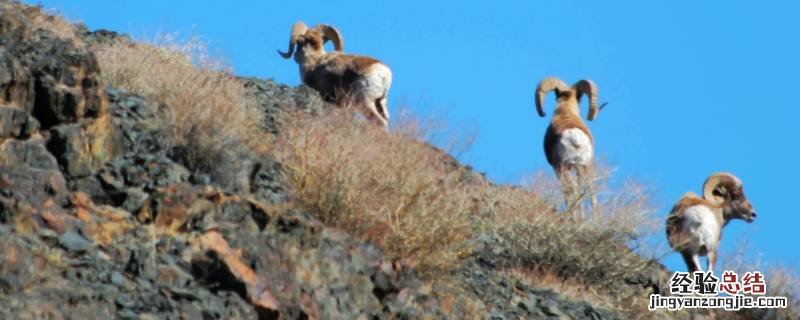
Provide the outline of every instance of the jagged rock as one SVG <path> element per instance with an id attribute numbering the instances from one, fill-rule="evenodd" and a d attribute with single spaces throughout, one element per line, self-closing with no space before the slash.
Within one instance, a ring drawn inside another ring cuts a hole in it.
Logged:
<path id="1" fill-rule="evenodd" d="M 34 118 L 29 116 L 28 113 L 21 109 L 14 107 L 4 107 L 0 106 L 0 140 L 7 138 L 26 139 L 30 138 L 39 128 L 39 122 Z"/>
<path id="2" fill-rule="evenodd" d="M 82 177 L 90 175 L 120 153 L 120 144 L 117 140 L 117 135 L 111 124 L 109 116 L 105 115 L 95 120 L 84 124 L 67 124 L 54 127 L 49 131 L 50 137 L 47 143 L 47 147 L 53 155 L 57 158 L 65 173 L 69 177 Z"/>
<path id="3" fill-rule="evenodd" d="M 332 107 L 329 103 L 325 102 L 318 92 L 307 86 L 302 86 L 295 88 L 282 84 L 278 84 L 272 80 L 265 80 L 254 78 L 240 78 L 244 85 L 248 90 L 248 94 L 252 96 L 265 113 L 264 117 L 265 121 L 264 125 L 265 129 L 275 134 L 280 133 L 279 118 L 283 112 L 301 112 L 310 115 L 319 115 L 324 109 Z"/>
<path id="4" fill-rule="evenodd" d="M 45 264 L 42 258 L 31 254 L 29 247 L 25 242 L 18 239 L 11 238 L 8 230 L 0 231 L 0 270 L 5 271 L 0 274 L 0 292 L 7 294 L 19 291 L 46 276 L 43 272 L 45 268 Z"/>
<path id="5" fill-rule="evenodd" d="M 42 139 L 32 139 L 26 140 L 6 139 L 0 146 L 0 165 L 11 167 L 22 166 L 43 170 L 58 170 L 58 165 L 56 159 L 45 149 Z"/>
<path id="6" fill-rule="evenodd" d="M 34 91 L 34 83 L 30 69 L 23 65 L 23 63 L 19 58 L 19 53 L 18 42 L 22 40 L 24 36 L 25 26 L 28 23 L 23 14 L 15 14 L 13 15 L 4 15 L 0 20 L 0 105 L 15 106 L 22 109 L 27 113 L 33 109 L 34 101 L 33 97 Z M 8 10 L 11 5 L 7 3 L 0 3 L 0 12 Z"/>
<path id="7" fill-rule="evenodd" d="M 99 170 L 92 170 L 93 175 L 74 178 L 70 180 L 70 189 L 83 191 L 91 196 L 97 203 L 121 206 L 132 213 L 139 210 L 147 197 L 146 192 L 177 182 L 186 182 L 191 174 L 185 168 L 167 157 L 168 149 L 165 126 L 158 107 L 138 96 L 125 91 L 106 87 L 106 95 L 110 102 L 109 114 L 114 127 L 113 131 L 119 135 L 113 140 L 120 155 L 104 164 Z"/>
<path id="8" fill-rule="evenodd" d="M 460 271 L 462 282 L 478 296 L 482 298 L 493 317 L 506 319 L 529 318 L 578 319 L 621 319 L 619 315 L 609 311 L 595 308 L 586 303 L 572 301 L 549 289 L 537 289 L 519 281 L 512 280 L 508 277 L 492 272 L 492 268 L 486 268 L 475 264 L 481 263 L 477 261 L 469 262 Z"/>
<path id="9" fill-rule="evenodd" d="M 120 34 L 114 31 L 104 29 L 100 29 L 93 31 L 86 29 L 85 26 L 80 26 L 78 33 L 82 36 L 83 40 L 90 44 L 95 45 L 110 45 L 118 41 L 130 41 L 130 37 L 124 34 Z"/>
<path id="10" fill-rule="evenodd" d="M 280 162 L 274 160 L 269 158 L 263 158 L 253 166 L 249 179 L 249 192 L 259 199 L 273 204 L 282 203 L 286 198 L 288 191 L 286 187 L 285 174 L 285 170 Z"/>
<path id="11" fill-rule="evenodd" d="M 55 208 L 66 203 L 69 191 L 67 188 L 65 179 L 59 170 L 55 158 L 46 150 L 41 139 L 31 139 L 23 141 L 8 139 L 0 143 L 0 222 L 7 222 L 14 220 L 23 219 L 41 228 L 47 222 L 63 221 L 55 216 L 42 216 L 44 214 L 53 212 L 43 210 L 49 207 Z"/>
<path id="12" fill-rule="evenodd" d="M 255 271 L 241 261 L 238 253 L 234 252 L 218 232 L 214 231 L 210 231 L 197 238 L 198 244 L 203 250 L 209 251 L 225 265 L 225 270 L 236 284 L 243 286 L 244 290 L 241 294 L 247 297 L 260 313 L 265 315 L 274 314 L 279 310 L 279 303 L 275 297 L 267 289 L 267 281 L 265 277 L 256 273 Z"/>
<path id="13" fill-rule="evenodd" d="M 139 96 L 123 90 L 112 88 L 106 88 L 105 93 L 108 98 L 110 105 L 109 109 L 116 131 L 121 133 L 122 147 L 126 155 L 141 155 L 148 154 L 156 156 L 165 155 L 169 149 L 166 125 L 162 110 L 163 106 L 158 106 L 146 100 Z"/>
<path id="14" fill-rule="evenodd" d="M 68 231 L 63 234 L 59 237 L 59 242 L 63 247 L 69 251 L 78 252 L 84 252 L 91 247 L 91 242 L 86 239 L 82 236 L 76 232 L 72 231 Z"/>
<path id="15" fill-rule="evenodd" d="M 107 103 L 103 96 L 103 92 L 99 82 L 99 67 L 93 53 L 73 45 L 67 40 L 58 39 L 43 30 L 38 30 L 30 42 L 25 42 L 20 50 L 24 52 L 21 58 L 29 67 L 34 78 L 34 99 L 33 114 L 39 121 L 44 129 L 48 129 L 59 124 L 76 122 L 85 117 L 97 117 L 104 114 L 107 109 Z"/>

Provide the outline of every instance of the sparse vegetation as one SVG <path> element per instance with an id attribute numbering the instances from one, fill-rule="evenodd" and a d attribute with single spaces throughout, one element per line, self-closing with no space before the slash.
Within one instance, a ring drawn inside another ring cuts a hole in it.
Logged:
<path id="1" fill-rule="evenodd" d="M 797 275 L 797 270 L 784 266 L 767 266 L 759 259 L 747 254 L 749 252 L 758 252 L 750 244 L 748 239 L 742 239 L 737 245 L 735 250 L 727 255 L 725 260 L 725 265 L 719 270 L 731 270 L 742 276 L 745 272 L 762 271 L 766 279 L 767 292 L 766 296 L 772 296 L 787 297 L 787 308 L 783 309 L 763 310 L 765 309 L 749 309 L 741 311 L 736 315 L 741 315 L 745 318 L 760 319 L 796 319 L 800 318 L 800 279 Z M 734 314 L 721 311 L 716 312 L 720 319 L 738 319 Z"/>
<path id="2" fill-rule="evenodd" d="M 489 202 L 494 203 L 493 218 L 486 223 L 487 227 L 503 237 L 504 241 L 509 243 L 515 259 L 514 263 L 521 265 L 545 267 L 556 272 L 562 279 L 579 278 L 583 283 L 609 286 L 647 267 L 647 263 L 628 249 L 627 245 L 629 241 L 636 240 L 644 231 L 642 225 L 653 224 L 653 220 L 649 216 L 652 211 L 648 206 L 647 198 L 638 186 L 630 185 L 599 202 L 602 208 L 597 214 L 583 221 L 573 219 L 571 215 L 553 210 L 558 199 L 545 199 L 544 205 L 530 200 L 538 197 L 530 191 L 510 188 L 494 188 Z M 546 180 L 536 180 L 533 185 L 539 183 L 554 184 Z"/>
<path id="3" fill-rule="evenodd" d="M 644 225 L 654 227 L 646 196 L 639 185 L 630 184 L 604 198 L 596 215 L 584 221 L 576 221 L 555 210 L 560 200 L 557 193 L 538 194 L 532 190 L 559 190 L 556 183 L 540 176 L 527 188 L 492 185 L 482 179 L 469 179 L 471 172 L 462 167 L 448 167 L 445 156 L 439 151 L 418 140 L 420 130 L 416 125 L 397 129 L 402 133 L 388 135 L 351 120 L 351 116 L 336 113 L 318 119 L 292 118 L 285 136 L 281 141 L 284 160 L 290 167 L 299 203 L 327 223 L 340 227 L 381 245 L 392 258 L 414 258 L 423 267 L 453 266 L 454 258 L 470 255 L 472 241 L 484 233 L 501 236 L 509 251 L 505 264 L 521 266 L 541 266 L 556 270 L 562 279 L 579 278 L 585 283 L 602 284 L 617 282 L 626 275 L 647 265 L 625 245 L 640 234 Z"/>
<path id="4" fill-rule="evenodd" d="M 291 181 L 296 189 L 298 202 L 306 209 L 314 213 L 324 222 L 347 230 L 364 239 L 372 241 L 384 248 L 389 256 L 396 259 L 410 257 L 420 262 L 422 268 L 450 266 L 455 258 L 463 253 L 463 244 L 471 232 L 470 214 L 473 210 L 473 184 L 462 177 L 463 169 L 447 166 L 443 159 L 446 155 L 416 139 L 419 132 L 409 127 L 399 129 L 402 133 L 388 135 L 383 131 L 353 120 L 352 114 L 346 112 L 334 112 L 324 117 L 315 119 L 296 117 L 287 120 L 286 131 L 281 143 L 282 158 L 292 172 Z"/>
<path id="5" fill-rule="evenodd" d="M 48 31 L 57 37 L 62 39 L 66 39 L 75 42 L 80 42 L 80 39 L 76 35 L 77 28 L 74 24 L 66 20 L 62 17 L 56 16 L 57 12 L 49 12 L 40 6 L 33 6 L 25 9 L 24 12 L 30 23 L 29 30 L 34 31 L 39 29 L 43 29 Z"/>
<path id="6" fill-rule="evenodd" d="M 245 95 L 244 88 L 219 62 L 208 56 L 202 42 L 196 39 L 180 42 L 173 36 L 161 36 L 154 44 L 134 43 L 127 41 L 119 41 L 109 46 L 99 46 L 95 51 L 101 66 L 103 79 L 106 84 L 126 89 L 166 105 L 165 115 L 171 125 L 174 150 L 177 156 L 192 170 L 210 173 L 218 180 L 225 180 L 231 169 L 239 165 L 241 156 L 247 153 L 262 152 L 269 147 L 270 136 L 261 129 L 263 114 L 252 99 Z"/>

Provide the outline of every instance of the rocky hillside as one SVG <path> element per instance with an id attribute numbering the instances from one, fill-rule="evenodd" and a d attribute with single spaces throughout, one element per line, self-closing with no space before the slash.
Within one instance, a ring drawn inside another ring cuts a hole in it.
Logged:
<path id="1" fill-rule="evenodd" d="M 110 31 L 90 31 L 79 25 L 65 32 L 39 27 L 40 23 L 58 23 L 35 8 L 0 0 L 0 244 L 0 319 L 283 319 L 483 318 L 626 319 L 620 308 L 566 296 L 547 286 L 540 286 L 508 271 L 544 260 L 544 256 L 529 256 L 500 233 L 487 232 L 468 240 L 472 249 L 447 271 L 446 283 L 421 274 L 414 259 L 386 258 L 382 247 L 322 221 L 299 205 L 285 164 L 269 154 L 237 154 L 240 164 L 223 166 L 233 178 L 219 179 L 214 168 L 205 170 L 186 161 L 186 146 L 176 146 L 168 116 L 170 105 L 106 83 L 94 48 L 117 41 L 131 41 Z M 235 78 L 264 114 L 263 131 L 274 136 L 282 132 L 279 113 L 300 111 L 309 118 L 319 117 L 330 108 L 311 88 L 292 88 L 269 80 Z M 656 263 L 644 261 L 646 268 L 622 277 L 615 285 L 643 296 L 658 290 L 665 271 Z M 474 184 L 490 184 L 481 176 L 444 153 L 440 160 Z M 598 283 L 612 274 L 592 273 Z M 579 268 L 563 274 L 593 272 Z M 619 248 L 626 255 L 633 255 L 623 246 Z"/>

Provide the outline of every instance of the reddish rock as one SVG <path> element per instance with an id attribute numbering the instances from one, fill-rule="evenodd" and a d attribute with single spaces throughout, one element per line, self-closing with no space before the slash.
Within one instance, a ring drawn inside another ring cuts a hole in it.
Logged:
<path id="1" fill-rule="evenodd" d="M 265 279 L 257 274 L 240 259 L 241 253 L 230 248 L 230 247 L 219 232 L 215 231 L 210 231 L 197 238 L 197 244 L 203 249 L 215 252 L 225 264 L 230 272 L 232 274 L 245 285 L 250 302 L 260 308 L 277 311 L 279 306 L 277 299 L 266 289 L 267 285 Z"/>

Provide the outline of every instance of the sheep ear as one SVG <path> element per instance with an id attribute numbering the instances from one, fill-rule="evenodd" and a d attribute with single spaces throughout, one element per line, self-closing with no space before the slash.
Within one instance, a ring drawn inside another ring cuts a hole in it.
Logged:
<path id="1" fill-rule="evenodd" d="M 724 186 L 717 186 L 712 192 L 712 197 L 708 200 L 718 205 L 724 203 L 729 197 L 729 190 Z"/>

